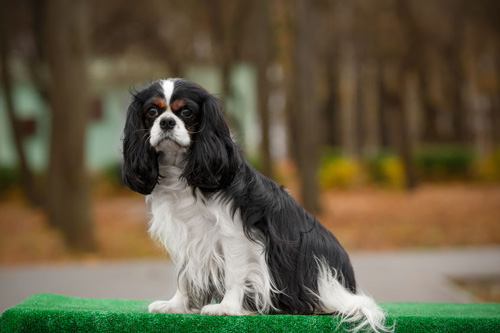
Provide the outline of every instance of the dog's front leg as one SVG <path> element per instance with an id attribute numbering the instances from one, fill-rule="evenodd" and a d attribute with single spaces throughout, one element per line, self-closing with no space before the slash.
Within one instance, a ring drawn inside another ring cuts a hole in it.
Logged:
<path id="1" fill-rule="evenodd" d="M 199 313 L 199 310 L 189 308 L 189 299 L 187 295 L 185 284 L 183 281 L 179 281 L 178 287 L 175 294 L 173 298 L 168 301 L 156 301 L 150 304 L 148 308 L 149 312 L 154 313 Z"/>
<path id="2" fill-rule="evenodd" d="M 226 316 L 250 314 L 243 308 L 244 290 L 244 285 L 247 272 L 248 262 L 247 256 L 248 250 L 245 245 L 248 241 L 241 232 L 241 237 L 229 237 L 224 239 L 222 246 L 225 264 L 224 271 L 224 276 L 225 294 L 220 304 L 210 304 L 203 307 L 200 314 L 208 315 L 228 315 Z"/>

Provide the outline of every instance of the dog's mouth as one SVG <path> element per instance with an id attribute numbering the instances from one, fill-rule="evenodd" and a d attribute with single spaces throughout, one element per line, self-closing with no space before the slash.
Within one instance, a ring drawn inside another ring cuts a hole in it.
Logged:
<path id="1" fill-rule="evenodd" d="M 180 142 L 170 133 L 165 133 L 159 138 L 153 142 L 152 141 L 152 146 L 157 150 L 165 150 L 163 149 L 177 150 L 186 149 L 187 147 Z"/>

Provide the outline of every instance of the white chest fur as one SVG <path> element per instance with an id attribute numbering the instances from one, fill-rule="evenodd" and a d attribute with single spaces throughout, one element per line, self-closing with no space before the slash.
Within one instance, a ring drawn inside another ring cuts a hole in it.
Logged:
<path id="1" fill-rule="evenodd" d="M 245 236 L 239 211 L 233 217 L 228 204 L 223 204 L 217 199 L 204 199 L 202 195 L 194 196 L 192 188 L 180 177 L 182 170 L 176 166 L 161 167 L 160 173 L 162 177 L 152 193 L 146 199 L 150 209 L 151 218 L 149 231 L 152 237 L 160 241 L 168 251 L 178 270 L 178 284 L 183 283 L 192 295 L 206 294 L 215 288 L 220 295 L 224 295 L 229 289 L 237 289 L 254 299 L 258 311 L 264 312 L 271 307 L 271 292 L 273 288 L 262 245 L 251 241 Z"/>
<path id="2" fill-rule="evenodd" d="M 182 170 L 174 166 L 168 166 L 161 169 L 162 178 L 152 193 L 146 199 L 150 208 L 151 218 L 149 231 L 152 237 L 160 241 L 167 250 L 176 265 L 180 275 L 187 280 L 189 285 L 193 285 L 202 290 L 207 290 L 214 282 L 217 290 L 222 291 L 223 287 L 218 277 L 223 270 L 224 263 L 223 252 L 221 246 L 221 238 L 225 232 L 231 232 L 228 228 L 233 229 L 238 227 L 234 223 L 227 225 L 227 214 L 221 205 L 213 203 L 206 205 L 200 194 L 197 198 L 193 195 L 193 189 L 187 185 L 180 177 Z"/>

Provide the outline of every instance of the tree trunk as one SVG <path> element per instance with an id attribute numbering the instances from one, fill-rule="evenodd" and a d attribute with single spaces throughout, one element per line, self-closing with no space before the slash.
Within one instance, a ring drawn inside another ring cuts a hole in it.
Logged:
<path id="1" fill-rule="evenodd" d="M 498 53 L 500 53 L 500 49 L 497 53 L 496 62 L 496 68 L 495 73 L 497 82 L 496 91 L 493 98 L 492 125 L 493 140 L 495 147 L 500 147 L 500 83 L 500 56 Z"/>
<path id="2" fill-rule="evenodd" d="M 351 157 L 359 157 L 358 142 L 358 129 L 357 125 L 358 113 L 357 69 L 356 52 L 353 31 L 353 6 L 347 1 L 338 4 L 338 18 L 342 35 L 340 44 L 339 59 L 339 102 L 341 141 L 341 145 L 343 153 Z"/>
<path id="3" fill-rule="evenodd" d="M 50 104 L 49 97 L 49 86 L 48 77 L 45 75 L 47 63 L 44 52 L 44 46 L 45 42 L 44 37 L 44 15 L 40 14 L 45 12 L 45 8 L 48 2 L 44 0 L 40 0 L 38 1 L 31 1 L 30 14 L 33 18 L 30 27 L 31 32 L 33 36 L 34 46 L 34 50 L 28 56 L 26 60 L 29 74 L 32 81 L 39 95 L 47 105 Z"/>
<path id="4" fill-rule="evenodd" d="M 408 111 L 404 104 L 403 99 L 405 95 L 405 89 L 408 72 L 402 66 L 392 63 L 384 68 L 385 71 L 383 89 L 384 114 L 387 125 L 389 146 L 394 149 L 401 159 L 404 167 L 405 187 L 408 191 L 414 189 L 417 185 L 416 175 L 412 159 L 413 143 L 411 142 L 410 129 L 408 122 Z"/>
<path id="5" fill-rule="evenodd" d="M 7 113 L 9 120 L 11 126 L 14 144 L 19 166 L 22 189 L 26 198 L 33 204 L 37 205 L 41 204 L 41 197 L 38 191 L 32 171 L 29 166 L 23 146 L 24 138 L 19 120 L 16 115 L 13 99 L 12 82 L 12 77 L 10 71 L 9 55 L 10 41 L 8 30 L 8 24 L 9 20 L 6 14 L 9 14 L 8 6 L 10 5 L 9 1 L 2 1 L 3 9 L 0 18 L 0 54 L 1 78 Z"/>
<path id="6" fill-rule="evenodd" d="M 85 149 L 84 145 L 89 106 L 88 99 L 88 88 L 86 64 L 86 54 L 88 50 L 86 18 L 87 1 L 83 0 L 68 1 L 62 0 L 49 0 L 47 6 L 45 14 L 45 32 L 47 56 L 51 78 L 50 97 L 52 114 L 50 148 L 50 156 L 48 176 L 49 189 L 48 196 L 48 213 L 51 224 L 63 231 L 67 245 L 77 250 L 95 250 L 95 242 L 90 211 L 89 186 L 84 157 Z"/>
<path id="7" fill-rule="evenodd" d="M 407 0 L 402 0 L 396 3 L 397 12 L 403 25 L 407 42 L 405 52 L 403 52 L 402 63 L 399 67 L 397 73 L 394 77 L 395 81 L 395 85 L 391 89 L 394 93 L 394 100 L 400 105 L 396 107 L 396 119 L 397 129 L 395 130 L 397 134 L 397 150 L 403 162 L 405 178 L 405 186 L 407 190 L 413 190 L 417 185 L 417 179 L 414 164 L 412 159 L 414 142 L 409 121 L 410 121 L 409 110 L 403 101 L 406 94 L 409 75 L 423 68 L 421 58 L 423 53 L 421 50 L 423 43 L 421 36 L 416 23 L 413 17 Z M 424 89 L 419 90 L 423 97 L 427 95 Z M 423 82 L 425 73 L 421 71 L 422 74 L 419 82 Z"/>
<path id="8" fill-rule="evenodd" d="M 410 124 L 410 110 L 407 105 L 403 102 L 403 98 L 405 97 L 408 83 L 409 82 L 408 77 L 410 74 L 408 70 L 401 71 L 400 84 L 401 89 L 399 99 L 399 104 L 400 104 L 397 117 L 398 134 L 398 153 L 401 157 L 404 166 L 405 182 L 405 188 L 408 190 L 412 190 L 416 188 L 418 184 L 413 159 L 414 138 L 412 128 Z"/>
<path id="9" fill-rule="evenodd" d="M 477 51 L 482 49 L 481 45 L 485 40 L 478 38 L 481 33 L 477 28 L 469 23 L 466 27 L 466 37 L 464 54 L 465 64 L 467 71 L 468 84 L 467 88 L 468 102 L 469 106 L 468 111 L 471 124 L 471 131 L 472 143 L 476 154 L 480 157 L 488 156 L 493 150 L 493 126 L 492 122 L 493 118 L 490 114 L 492 111 L 492 100 L 489 94 L 489 87 L 484 81 L 484 76 L 489 73 L 490 69 L 482 64 L 480 65 L 481 52 Z"/>
<path id="10" fill-rule="evenodd" d="M 379 123 L 380 113 L 379 73 L 377 66 L 377 62 L 373 59 L 368 59 L 364 65 L 362 84 L 364 123 L 364 139 L 363 152 L 365 155 L 372 156 L 379 152 L 381 144 Z"/>
<path id="11" fill-rule="evenodd" d="M 314 83 L 316 50 L 312 39 L 314 35 L 313 23 L 315 23 L 314 10 L 310 1 L 306 0 L 297 0 L 297 26 L 295 70 L 295 88 L 298 108 L 295 108 L 296 112 L 294 116 L 293 121 L 299 126 L 296 126 L 298 137 L 296 149 L 301 187 L 301 196 L 304 207 L 312 213 L 320 211 L 319 198 L 319 192 L 317 180 L 318 156 L 318 124 L 317 124 L 319 108 L 315 94 Z"/>
<path id="12" fill-rule="evenodd" d="M 424 122 L 422 137 L 425 143 L 431 142 L 435 142 L 439 141 L 439 138 L 437 125 L 437 121 L 436 117 L 439 111 L 436 109 L 429 93 L 427 78 L 427 74 L 423 68 L 418 68 L 419 76 L 419 90 L 421 98 L 421 102 Z"/>
<path id="13" fill-rule="evenodd" d="M 261 146 L 262 171 L 265 176 L 272 177 L 272 160 L 270 146 L 270 115 L 268 107 L 270 86 L 267 76 L 267 71 L 269 64 L 269 58 L 270 40 L 269 36 L 270 32 L 269 15 L 269 5 L 267 0 L 259 2 L 259 25 L 261 40 L 258 51 L 257 68 L 258 107 L 259 111 L 262 135 Z"/>
<path id="14" fill-rule="evenodd" d="M 463 83 L 465 80 L 464 69 L 462 65 L 460 56 L 463 51 L 464 37 L 464 21 L 463 14 L 464 6 L 464 1 L 458 1 L 455 5 L 455 11 L 452 17 L 452 24 L 453 30 L 449 47 L 445 49 L 445 55 L 446 59 L 449 59 L 449 70 L 451 77 L 450 83 L 451 97 L 451 106 L 453 114 L 453 140 L 458 143 L 465 144 L 470 141 L 470 132 L 467 126 L 467 116 L 464 105 L 465 99 L 462 92 L 463 90 Z"/>
<path id="15" fill-rule="evenodd" d="M 342 49 L 340 57 L 339 84 L 340 91 L 339 95 L 340 103 L 341 140 L 342 150 L 345 154 L 351 157 L 358 157 L 357 126 L 357 94 L 356 69 L 354 45 L 351 41 L 342 42 Z"/>
<path id="16" fill-rule="evenodd" d="M 329 65 L 325 71 L 325 83 L 329 92 L 325 100 L 323 114 L 326 125 L 325 140 L 325 144 L 329 146 L 340 146 L 340 141 L 341 125 L 339 119 L 339 109 L 337 106 L 339 102 L 339 93 L 338 85 L 339 87 L 338 73 L 339 69 L 338 66 Z M 326 61 L 329 64 L 334 64 L 338 62 L 338 57 L 335 51 L 337 45 L 332 37 L 327 50 Z"/>

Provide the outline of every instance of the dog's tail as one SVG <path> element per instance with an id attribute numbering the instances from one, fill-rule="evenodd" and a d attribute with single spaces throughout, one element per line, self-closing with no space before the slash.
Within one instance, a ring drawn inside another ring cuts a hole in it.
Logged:
<path id="1" fill-rule="evenodd" d="M 355 294 L 347 290 L 338 279 L 337 273 L 328 267 L 325 263 L 319 262 L 318 289 L 317 297 L 319 298 L 321 306 L 321 312 L 338 314 L 342 317 L 339 326 L 343 323 L 350 323 L 353 332 L 363 331 L 384 332 L 394 332 L 395 324 L 387 326 L 384 312 L 375 302 L 372 298 L 360 292 Z"/>

